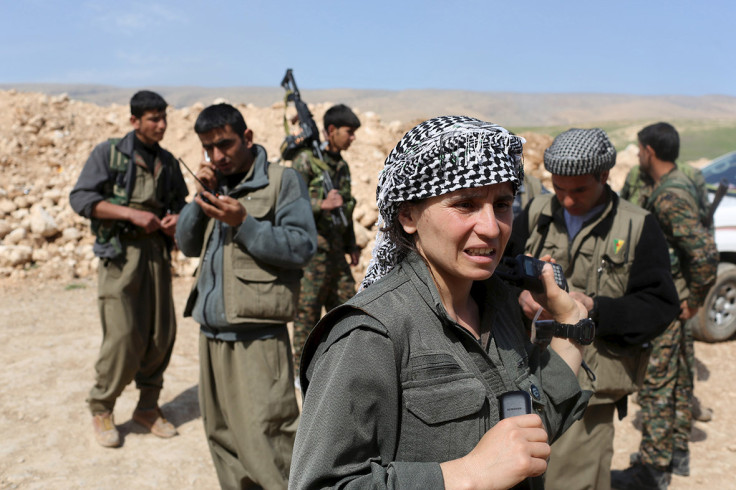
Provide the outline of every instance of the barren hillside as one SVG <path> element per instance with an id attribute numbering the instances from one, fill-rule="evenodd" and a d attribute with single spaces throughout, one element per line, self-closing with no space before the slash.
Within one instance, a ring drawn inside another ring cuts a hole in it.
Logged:
<path id="1" fill-rule="evenodd" d="M 96 269 L 96 260 L 93 256 L 88 221 L 76 215 L 68 205 L 68 195 L 93 147 L 107 138 L 124 135 L 130 129 L 128 105 L 101 106 L 71 99 L 65 94 L 53 96 L 9 90 L 0 92 L 0 164 L 4 176 L 0 189 L 0 277 L 66 279 L 90 276 Z M 359 244 L 364 247 L 360 266 L 355 271 L 356 277 L 361 277 L 370 257 L 376 222 L 375 190 L 378 173 L 388 152 L 412 124 L 395 121 L 386 123 L 374 112 L 358 112 L 363 123 L 356 141 L 345 154 L 353 175 L 354 189 L 358 204 L 354 218 Z M 179 109 L 169 108 L 169 125 L 163 145 L 195 169 L 201 157 L 200 143 L 192 128 L 198 114 L 204 106 L 200 103 Z M 272 160 L 278 158 L 278 149 L 283 137 L 283 103 L 276 103 L 268 107 L 238 105 L 255 134 L 255 140 L 266 148 Z M 550 136 L 525 133 L 525 170 L 542 178 L 549 187 L 548 177 L 540 166 L 544 149 L 552 142 Z M 636 161 L 636 149 L 629 148 L 619 154 L 619 163 L 613 170 L 611 179 L 613 188 L 620 188 L 627 169 Z M 178 255 L 175 266 L 181 274 L 188 274 L 195 265 L 193 261 Z M 323 103 L 310 106 L 319 124 L 324 112 L 331 104 Z M 193 192 L 193 179 L 185 171 L 185 176 Z"/>

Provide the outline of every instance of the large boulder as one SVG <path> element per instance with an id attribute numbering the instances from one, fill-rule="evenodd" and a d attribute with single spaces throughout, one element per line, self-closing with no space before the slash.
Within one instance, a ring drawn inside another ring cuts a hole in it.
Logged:
<path id="1" fill-rule="evenodd" d="M 32 233 L 46 238 L 54 236 L 58 234 L 59 230 L 55 220 L 41 205 L 35 205 L 31 208 L 30 219 L 30 227 Z"/>

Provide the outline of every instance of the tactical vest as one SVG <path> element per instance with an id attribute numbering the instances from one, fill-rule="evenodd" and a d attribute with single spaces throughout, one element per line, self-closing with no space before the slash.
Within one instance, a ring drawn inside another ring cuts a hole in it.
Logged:
<path id="1" fill-rule="evenodd" d="M 247 323 L 284 323 L 293 320 L 295 314 L 300 285 L 301 269 L 284 269 L 258 260 L 233 241 L 234 229 L 228 226 L 224 240 L 223 267 L 223 290 L 226 321 L 232 325 Z M 260 221 L 269 221 L 274 224 L 278 197 L 280 193 L 284 167 L 274 164 L 268 164 L 269 185 L 242 194 L 235 198 L 245 207 L 247 214 Z M 196 290 L 201 270 L 201 266 L 197 271 L 193 287 L 185 309 L 184 316 L 190 315 L 197 297 Z M 205 230 L 200 262 L 203 260 L 216 220 L 210 218 Z"/>
<path id="2" fill-rule="evenodd" d="M 125 206 L 130 205 L 130 198 L 135 182 L 135 165 L 130 165 L 131 157 L 119 151 L 116 147 L 122 138 L 112 138 L 108 140 L 110 147 L 109 167 L 111 178 L 105 184 L 103 190 L 105 201 L 116 205 Z M 91 218 L 91 229 L 96 238 L 97 244 L 102 245 L 98 250 L 106 250 L 106 254 L 103 258 L 113 259 L 122 255 L 123 249 L 120 237 L 124 234 L 132 232 L 137 228 L 129 221 Z M 166 173 L 165 177 L 168 181 L 165 186 L 165 193 L 163 200 L 165 207 L 170 209 L 176 198 L 170 185 L 171 177 L 170 167 L 176 163 L 168 152 L 163 151 L 159 154 L 164 158 L 168 159 Z"/>
<path id="3" fill-rule="evenodd" d="M 338 219 L 333 218 L 333 212 L 321 211 L 319 215 L 315 214 L 315 222 L 317 227 L 318 235 L 325 237 L 329 237 L 334 241 L 340 239 L 344 233 L 346 228 Z M 309 162 L 313 178 L 307 184 L 309 190 L 316 188 L 319 189 L 319 199 L 324 199 L 326 195 L 324 188 L 324 172 L 330 173 L 331 169 L 328 163 L 320 159 L 310 150 L 301 150 L 309 153 Z M 345 185 L 344 180 L 346 176 L 336 173 L 333 179 L 333 184 L 343 197 L 344 203 L 342 207 L 345 216 L 349 224 L 352 217 L 355 204 L 355 200 L 351 198 L 345 198 L 345 194 L 344 189 Z M 337 247 L 337 249 L 342 250 L 342 246 Z M 352 197 L 349 192 L 347 196 Z M 335 246 L 338 244 L 331 244 Z"/>
<path id="4" fill-rule="evenodd" d="M 562 208 L 554 194 L 542 195 L 533 200 L 529 207 L 529 237 L 524 251 L 537 257 L 549 254 L 562 266 L 571 291 L 581 292 L 591 297 L 601 296 L 617 298 L 625 295 L 636 250 L 648 212 L 630 203 L 619 199 L 609 190 L 611 198 L 600 216 L 585 225 L 571 242 L 568 237 Z M 628 394 L 638 391 L 642 384 L 650 349 L 642 346 L 621 346 L 596 337 L 592 345 L 584 347 L 584 360 L 595 376 L 581 369 L 578 377 L 582 388 L 595 391 L 590 404 L 611 403 Z"/>

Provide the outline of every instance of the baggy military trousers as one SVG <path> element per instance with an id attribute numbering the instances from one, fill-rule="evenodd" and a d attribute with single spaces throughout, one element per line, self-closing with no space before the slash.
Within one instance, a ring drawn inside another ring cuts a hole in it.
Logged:
<path id="1" fill-rule="evenodd" d="M 582 419 L 577 421 L 551 446 L 552 451 L 545 476 L 545 488 L 549 490 L 610 490 L 611 486 L 610 472 L 613 453 L 615 403 L 588 405 Z"/>
<path id="2" fill-rule="evenodd" d="M 208 338 L 201 333 L 199 346 L 200 368 L 199 401 L 208 444 L 221 487 L 225 489 L 262 488 L 267 490 L 287 488 L 293 448 L 299 417 L 299 412 L 294 387 L 293 368 L 287 328 L 285 324 L 274 337 L 244 341 L 226 341 Z"/>
<path id="3" fill-rule="evenodd" d="M 129 383 L 134 380 L 141 391 L 138 409 L 156 408 L 163 383 L 163 374 L 168 365 L 176 336 L 176 321 L 173 303 L 170 258 L 163 237 L 157 233 L 136 239 L 124 240 L 125 256 L 123 260 L 101 260 L 98 271 L 98 304 L 102 327 L 103 337 L 98 359 L 95 366 L 96 380 L 87 400 L 90 410 L 94 414 L 112 410 L 118 397 Z"/>

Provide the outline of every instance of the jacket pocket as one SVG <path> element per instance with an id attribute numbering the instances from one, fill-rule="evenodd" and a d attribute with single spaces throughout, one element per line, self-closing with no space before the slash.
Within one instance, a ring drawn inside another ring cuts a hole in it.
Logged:
<path id="1" fill-rule="evenodd" d="M 228 300 L 232 302 L 232 308 L 237 320 L 258 319 L 287 322 L 292 320 L 295 312 L 295 303 L 299 288 L 299 282 L 283 283 L 274 273 L 255 267 L 253 268 L 239 268 L 233 270 L 234 279 Z"/>
<path id="2" fill-rule="evenodd" d="M 471 374 L 463 370 L 449 354 L 422 355 L 421 366 L 413 366 L 412 373 L 413 380 L 408 380 L 402 383 L 403 406 L 397 459 L 415 461 L 444 461 L 457 458 L 466 454 L 474 447 L 488 428 L 488 406 L 485 389 L 482 383 Z"/>
<path id="3" fill-rule="evenodd" d="M 261 220 L 272 217 L 270 212 L 273 208 L 274 204 L 267 194 L 261 192 L 255 192 L 239 200 L 246 209 L 246 212 L 254 218 Z"/>
<path id="4" fill-rule="evenodd" d="M 596 378 L 590 385 L 597 396 L 615 400 L 638 391 L 642 386 L 649 361 L 651 346 L 646 347 L 638 345 L 618 346 L 600 339 L 596 339 L 594 345 L 596 349 L 586 348 L 584 359 L 594 373 Z"/>
<path id="5" fill-rule="evenodd" d="M 454 375 L 445 380 L 425 386 L 416 387 L 405 390 L 404 395 L 406 409 L 427 425 L 436 425 L 464 418 L 480 411 L 485 401 L 485 390 L 481 382 L 473 377 L 466 377 L 458 379 Z"/>

